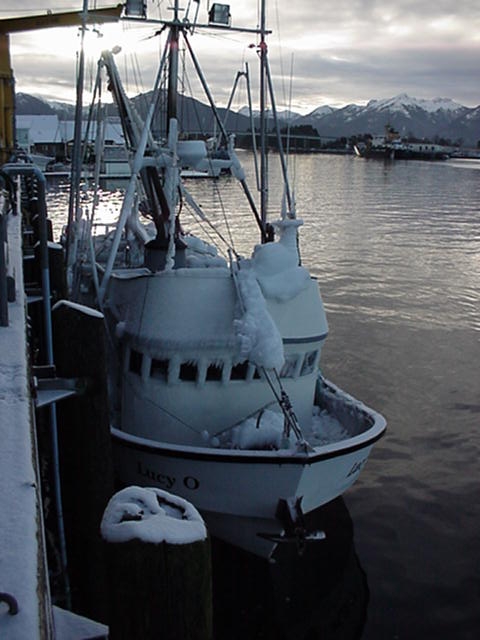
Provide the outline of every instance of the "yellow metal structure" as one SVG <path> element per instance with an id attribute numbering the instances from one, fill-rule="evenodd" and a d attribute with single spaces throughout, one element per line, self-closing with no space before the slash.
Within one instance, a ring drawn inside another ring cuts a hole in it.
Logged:
<path id="1" fill-rule="evenodd" d="M 25 31 L 57 27 L 65 27 L 119 20 L 125 5 L 120 4 L 116 6 L 88 11 L 85 16 L 82 11 L 58 13 L 49 13 L 41 15 L 7 19 L 0 20 L 0 165 L 7 162 L 15 148 L 15 99 L 14 76 L 11 64 L 9 41 L 9 34 Z"/>

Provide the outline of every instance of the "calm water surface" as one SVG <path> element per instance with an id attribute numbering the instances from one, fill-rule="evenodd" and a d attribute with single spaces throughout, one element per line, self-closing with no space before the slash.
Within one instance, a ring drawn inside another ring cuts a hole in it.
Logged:
<path id="1" fill-rule="evenodd" d="M 331 328 L 321 363 L 324 373 L 338 385 L 386 415 L 388 434 L 377 444 L 356 486 L 318 515 L 328 535 L 324 548 L 309 550 L 299 563 L 283 550 L 276 565 L 267 566 L 239 555 L 237 564 L 225 559 L 223 547 L 217 550 L 217 580 L 225 586 L 216 601 L 218 612 L 217 634 L 223 638 L 317 638 L 379 640 L 478 639 L 480 631 L 480 466 L 480 163 L 469 161 L 381 163 L 348 156 L 294 156 L 290 161 L 298 214 L 306 223 L 301 232 L 302 261 L 319 280 Z M 188 187 L 228 237 L 229 229 L 237 239 L 236 250 L 246 255 L 257 233 L 244 208 L 239 187 L 229 178 L 218 181 L 188 181 Z M 52 186 L 50 212 L 56 217 L 55 230 L 60 231 L 66 200 L 63 188 Z M 103 193 L 100 215 L 110 217 L 119 199 L 119 192 Z M 272 157 L 273 184 L 269 193 L 272 213 L 277 200 L 279 169 Z M 233 211 L 226 228 L 223 210 Z M 249 173 L 253 173 L 250 158 L 245 156 Z M 187 226 L 188 212 L 182 213 Z"/>

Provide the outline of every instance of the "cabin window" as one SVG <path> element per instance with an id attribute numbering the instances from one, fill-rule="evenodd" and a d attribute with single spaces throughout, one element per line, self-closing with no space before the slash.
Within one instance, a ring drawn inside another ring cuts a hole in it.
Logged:
<path id="1" fill-rule="evenodd" d="M 168 369 L 169 361 L 165 359 L 152 359 L 151 364 L 150 373 L 151 377 L 156 379 L 167 380 L 168 376 Z"/>
<path id="2" fill-rule="evenodd" d="M 130 372 L 135 373 L 139 375 L 141 374 L 142 364 L 143 357 L 141 353 L 132 349 L 130 350 L 129 369 Z"/>
<path id="3" fill-rule="evenodd" d="M 230 380 L 245 380 L 247 377 L 249 366 L 248 361 L 245 361 L 232 366 L 230 374 Z"/>
<path id="4" fill-rule="evenodd" d="M 206 380 L 209 381 L 221 381 L 222 379 L 222 375 L 223 367 L 220 365 L 215 364 L 211 364 L 207 367 L 206 376 Z"/>
<path id="5" fill-rule="evenodd" d="M 307 375 L 313 372 L 314 370 L 318 352 L 316 350 L 314 351 L 308 352 L 305 356 L 302 366 L 301 373 L 302 376 Z"/>
<path id="6" fill-rule="evenodd" d="M 179 379 L 183 381 L 196 381 L 198 369 L 196 364 L 191 362 L 185 362 L 180 365 Z"/>
<path id="7" fill-rule="evenodd" d="M 285 361 L 280 373 L 280 378 L 291 378 L 295 377 L 296 369 L 297 371 L 298 354 L 290 354 L 285 356 Z"/>

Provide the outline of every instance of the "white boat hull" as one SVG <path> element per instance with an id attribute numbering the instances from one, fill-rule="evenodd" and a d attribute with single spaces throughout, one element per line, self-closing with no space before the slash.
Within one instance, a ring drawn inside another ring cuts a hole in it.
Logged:
<path id="1" fill-rule="evenodd" d="M 116 471 L 121 485 L 155 486 L 185 498 L 200 510 L 206 521 L 211 534 L 259 555 L 268 556 L 274 549 L 274 544 L 257 536 L 264 533 L 280 534 L 284 527 L 276 517 L 279 501 L 301 498 L 302 512 L 307 513 L 339 496 L 355 482 L 367 459 L 374 442 L 380 438 L 386 428 L 384 419 L 334 387 L 336 391 L 336 403 L 342 406 L 354 407 L 360 421 L 368 421 L 368 428 L 350 438 L 318 447 L 307 453 L 297 453 L 290 451 L 257 451 L 184 446 L 158 442 L 134 436 L 116 429 L 112 430 Z"/>

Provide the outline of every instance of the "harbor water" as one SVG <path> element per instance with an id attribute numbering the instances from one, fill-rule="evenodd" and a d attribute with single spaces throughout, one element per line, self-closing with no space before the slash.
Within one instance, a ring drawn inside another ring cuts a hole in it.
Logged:
<path id="1" fill-rule="evenodd" d="M 306 223 L 300 232 L 302 262 L 318 280 L 329 320 L 329 336 L 322 355 L 322 372 L 336 384 L 386 416 L 388 432 L 376 445 L 355 487 L 316 516 L 328 539 L 309 545 L 298 561 L 296 549 L 280 549 L 276 563 L 267 564 L 217 546 L 214 555 L 218 564 L 213 577 L 224 586 L 216 597 L 218 637 L 251 640 L 258 638 L 397 640 L 475 640 L 480 630 L 480 468 L 480 162 L 464 160 L 384 162 L 337 155 L 297 155 L 288 160 L 298 215 Z M 247 211 L 240 188 L 231 177 L 214 180 L 187 180 L 187 186 L 226 239 L 235 238 L 235 251 L 248 257 L 249 248 L 259 235 L 252 217 Z M 66 216 L 68 198 L 65 184 L 52 181 L 49 187 L 49 212 L 57 239 Z M 112 185 L 103 190 L 97 216 L 110 220 L 120 202 L 121 192 Z M 273 217 L 279 217 L 280 171 L 277 157 L 272 155 L 269 201 Z M 209 236 L 214 233 L 205 223 L 194 222 L 194 229 Z M 241 154 L 250 176 L 254 175 L 251 155 Z M 83 197 L 85 208 L 92 203 L 87 189 Z M 190 221 L 186 209 L 181 215 L 186 227 Z"/>

